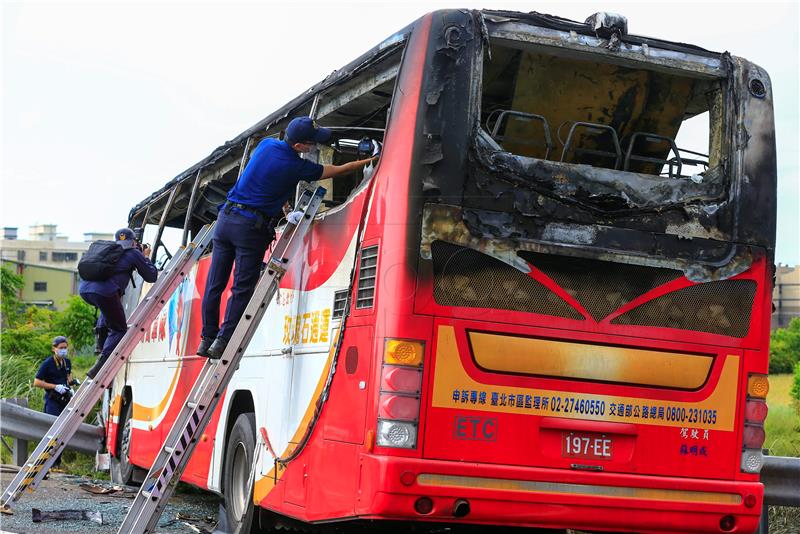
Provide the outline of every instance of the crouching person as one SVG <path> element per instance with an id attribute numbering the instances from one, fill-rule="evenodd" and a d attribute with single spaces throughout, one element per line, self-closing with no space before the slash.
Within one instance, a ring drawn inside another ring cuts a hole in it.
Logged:
<path id="1" fill-rule="evenodd" d="M 71 360 L 67 357 L 68 347 L 68 339 L 63 336 L 56 336 L 52 342 L 52 354 L 42 362 L 34 379 L 34 386 L 44 390 L 44 412 L 51 415 L 59 416 L 67 405 L 71 397 L 70 385 L 73 380 L 71 373 Z M 60 465 L 61 461 L 60 455 L 55 461 L 54 466 Z"/>
<path id="2" fill-rule="evenodd" d="M 142 250 L 136 241 L 134 232 L 127 227 L 115 233 L 115 242 L 105 241 L 94 242 L 77 267 L 82 278 L 79 288 L 80 296 L 88 303 L 98 308 L 101 314 L 100 323 L 107 327 L 107 336 L 96 362 L 87 372 L 88 378 L 94 378 L 127 331 L 127 321 L 122 303 L 122 297 L 135 269 L 146 282 L 152 283 L 156 281 L 158 273 L 155 266 L 148 257 L 149 248 L 145 246 Z"/>

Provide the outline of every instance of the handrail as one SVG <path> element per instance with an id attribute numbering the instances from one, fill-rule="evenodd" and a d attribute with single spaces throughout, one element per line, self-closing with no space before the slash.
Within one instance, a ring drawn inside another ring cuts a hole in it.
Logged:
<path id="1" fill-rule="evenodd" d="M 57 416 L 55 416 L 25 408 L 6 399 L 0 399 L 0 411 L 2 415 L 0 419 L 0 434 L 23 440 L 40 441 L 51 427 Z M 100 450 L 105 434 L 104 429 L 100 426 L 83 423 L 68 444 L 68 448 L 87 454 L 94 454 Z"/>
<path id="2" fill-rule="evenodd" d="M 764 456 L 764 463 L 761 473 L 761 481 L 764 486 L 764 504 L 777 506 L 800 507 L 800 457 Z"/>

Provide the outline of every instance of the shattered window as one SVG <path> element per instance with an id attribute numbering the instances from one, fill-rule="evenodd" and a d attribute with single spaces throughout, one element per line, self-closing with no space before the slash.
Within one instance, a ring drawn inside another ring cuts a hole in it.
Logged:
<path id="1" fill-rule="evenodd" d="M 376 152 L 384 140 L 396 79 L 401 57 L 400 48 L 375 65 L 320 95 L 316 119 L 319 125 L 332 129 L 335 141 L 330 146 L 322 145 L 305 157 L 320 164 L 341 165 L 355 160 L 368 158 Z M 331 179 L 322 180 L 318 183 L 327 190 L 320 212 L 343 204 L 374 170 L 374 165 Z"/>
<path id="2" fill-rule="evenodd" d="M 697 178 L 719 163 L 721 150 L 723 80 L 677 75 L 661 71 L 630 68 L 564 50 L 553 52 L 543 47 L 527 47 L 522 43 L 505 46 L 509 41 L 491 44 L 491 59 L 484 54 L 481 107 L 481 126 L 502 149 L 521 156 L 673 178 Z"/>

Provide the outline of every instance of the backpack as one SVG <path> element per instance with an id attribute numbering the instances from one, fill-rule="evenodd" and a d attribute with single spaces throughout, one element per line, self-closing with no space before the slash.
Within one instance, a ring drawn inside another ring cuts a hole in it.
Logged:
<path id="1" fill-rule="evenodd" d="M 107 281 L 115 272 L 116 265 L 125 251 L 122 245 L 114 241 L 101 240 L 92 243 L 87 251 L 80 260 L 78 264 L 78 273 L 83 280 L 90 281 Z"/>

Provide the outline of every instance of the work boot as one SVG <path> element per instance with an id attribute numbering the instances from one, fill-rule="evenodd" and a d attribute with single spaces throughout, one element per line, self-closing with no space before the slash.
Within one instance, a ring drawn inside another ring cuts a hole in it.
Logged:
<path id="1" fill-rule="evenodd" d="M 86 373 L 88 378 L 94 379 L 96 375 L 100 370 L 107 360 L 109 355 L 100 355 L 95 363 Z"/>
<path id="2" fill-rule="evenodd" d="M 219 359 L 223 354 L 227 345 L 228 341 L 222 338 L 216 338 L 213 342 L 209 348 L 207 352 L 207 357 L 210 359 Z"/>
<path id="3" fill-rule="evenodd" d="M 101 354 L 103 347 L 108 336 L 108 328 L 104 327 L 96 327 L 94 328 L 96 342 L 94 351 L 95 355 Z"/>
<path id="4" fill-rule="evenodd" d="M 202 337 L 200 344 L 197 349 L 196 354 L 199 356 L 208 357 L 208 352 L 209 348 L 212 344 L 214 342 L 214 338 L 210 337 Z"/>

